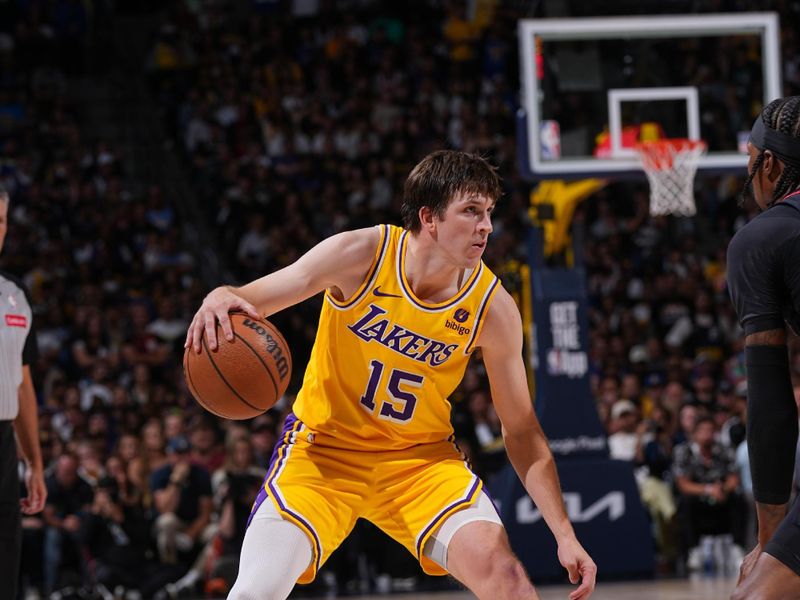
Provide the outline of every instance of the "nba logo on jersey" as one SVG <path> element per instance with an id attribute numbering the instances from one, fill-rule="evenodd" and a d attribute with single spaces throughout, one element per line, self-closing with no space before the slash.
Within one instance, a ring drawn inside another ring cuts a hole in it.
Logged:
<path id="1" fill-rule="evenodd" d="M 555 160 L 560 159 L 561 155 L 560 136 L 560 128 L 558 122 L 554 120 L 543 120 L 540 124 L 540 143 L 542 159 L 549 160 Z"/>

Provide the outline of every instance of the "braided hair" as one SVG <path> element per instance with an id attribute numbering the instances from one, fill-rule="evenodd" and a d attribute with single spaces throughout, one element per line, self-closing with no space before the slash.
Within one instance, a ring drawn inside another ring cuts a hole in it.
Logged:
<path id="1" fill-rule="evenodd" d="M 775 100 L 766 106 L 761 113 L 761 119 L 766 126 L 785 134 L 800 138 L 800 96 L 793 96 Z M 779 179 L 775 186 L 772 199 L 766 204 L 769 207 L 800 186 L 800 168 L 783 161 L 783 170 Z M 750 197 L 750 185 L 764 160 L 764 150 L 760 151 L 744 184 L 743 199 Z"/>

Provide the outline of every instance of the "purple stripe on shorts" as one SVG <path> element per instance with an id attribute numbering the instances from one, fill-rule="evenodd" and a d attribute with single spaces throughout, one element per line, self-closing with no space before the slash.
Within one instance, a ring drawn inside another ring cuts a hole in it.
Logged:
<path id="1" fill-rule="evenodd" d="M 322 553 L 322 549 L 321 542 L 312 526 L 310 524 L 302 515 L 290 509 L 284 504 L 278 491 L 275 480 L 277 477 L 271 479 L 268 483 L 269 488 L 273 496 L 282 510 L 293 517 L 305 526 L 308 532 L 310 532 L 314 540 L 316 548 L 315 552 L 316 556 L 316 568 L 319 569 Z"/>
<path id="2" fill-rule="evenodd" d="M 270 461 L 267 478 L 269 477 L 273 470 L 278 454 L 279 449 L 287 443 L 289 442 L 290 434 L 297 421 L 296 415 L 292 412 L 290 412 L 285 419 L 284 426 L 278 441 L 273 450 Z"/>
<path id="3" fill-rule="evenodd" d="M 444 515 L 453 509 L 465 504 L 469 503 L 474 496 L 480 484 L 480 479 L 475 476 L 475 481 L 465 497 L 445 507 L 431 522 L 423 531 L 418 540 L 416 546 L 416 550 L 418 559 L 421 559 L 422 546 L 423 541 L 431 530 L 437 526 Z"/>
<path id="4" fill-rule="evenodd" d="M 266 488 L 268 482 L 276 470 L 280 467 L 278 457 L 283 453 L 281 452 L 288 444 L 291 437 L 291 433 L 297 422 L 297 418 L 293 413 L 289 413 L 285 420 L 282 432 L 273 450 L 265 479 L 257 495 L 247 521 L 246 527 L 250 525 L 253 517 L 259 507 L 267 497 Z"/>
<path id="5" fill-rule="evenodd" d="M 268 496 L 267 487 L 281 510 L 290 515 L 298 521 L 303 524 L 314 540 L 316 557 L 315 561 L 317 570 L 321 564 L 322 548 L 321 542 L 312 526 L 303 516 L 287 507 L 284 503 L 276 483 L 282 469 L 285 465 L 293 442 L 292 438 L 294 433 L 299 430 L 302 424 L 292 412 L 286 418 L 280 441 L 273 451 L 267 477 L 257 496 L 246 525 L 249 526 L 255 513 Z"/>

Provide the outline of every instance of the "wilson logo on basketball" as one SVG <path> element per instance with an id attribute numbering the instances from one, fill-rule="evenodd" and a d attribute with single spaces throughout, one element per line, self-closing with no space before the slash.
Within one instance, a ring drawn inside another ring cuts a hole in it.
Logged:
<path id="1" fill-rule="evenodd" d="M 25 328 L 27 325 L 27 319 L 25 315 L 7 314 L 5 316 L 5 322 L 7 326 L 12 327 L 18 327 Z"/>
<path id="2" fill-rule="evenodd" d="M 254 331 L 264 339 L 266 351 L 272 355 L 279 373 L 281 380 L 285 379 L 289 372 L 289 367 L 288 362 L 276 340 L 261 326 L 257 323 L 247 318 L 243 320 L 243 325 Z"/>

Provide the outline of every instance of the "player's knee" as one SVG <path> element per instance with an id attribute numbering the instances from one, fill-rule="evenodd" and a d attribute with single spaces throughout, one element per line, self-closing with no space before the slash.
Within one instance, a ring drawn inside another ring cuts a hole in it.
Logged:
<path id="1" fill-rule="evenodd" d="M 528 576 L 519 560 L 512 556 L 509 556 L 502 560 L 498 566 L 494 574 L 494 581 L 503 582 L 509 587 L 516 590 L 527 589 L 531 585 Z"/>
<path id="2" fill-rule="evenodd" d="M 521 589 L 531 584 L 521 563 L 508 548 L 499 544 L 488 552 L 487 559 L 481 562 L 485 571 L 482 578 L 492 586 L 500 586 L 496 589 L 506 588 L 513 589 Z"/>

